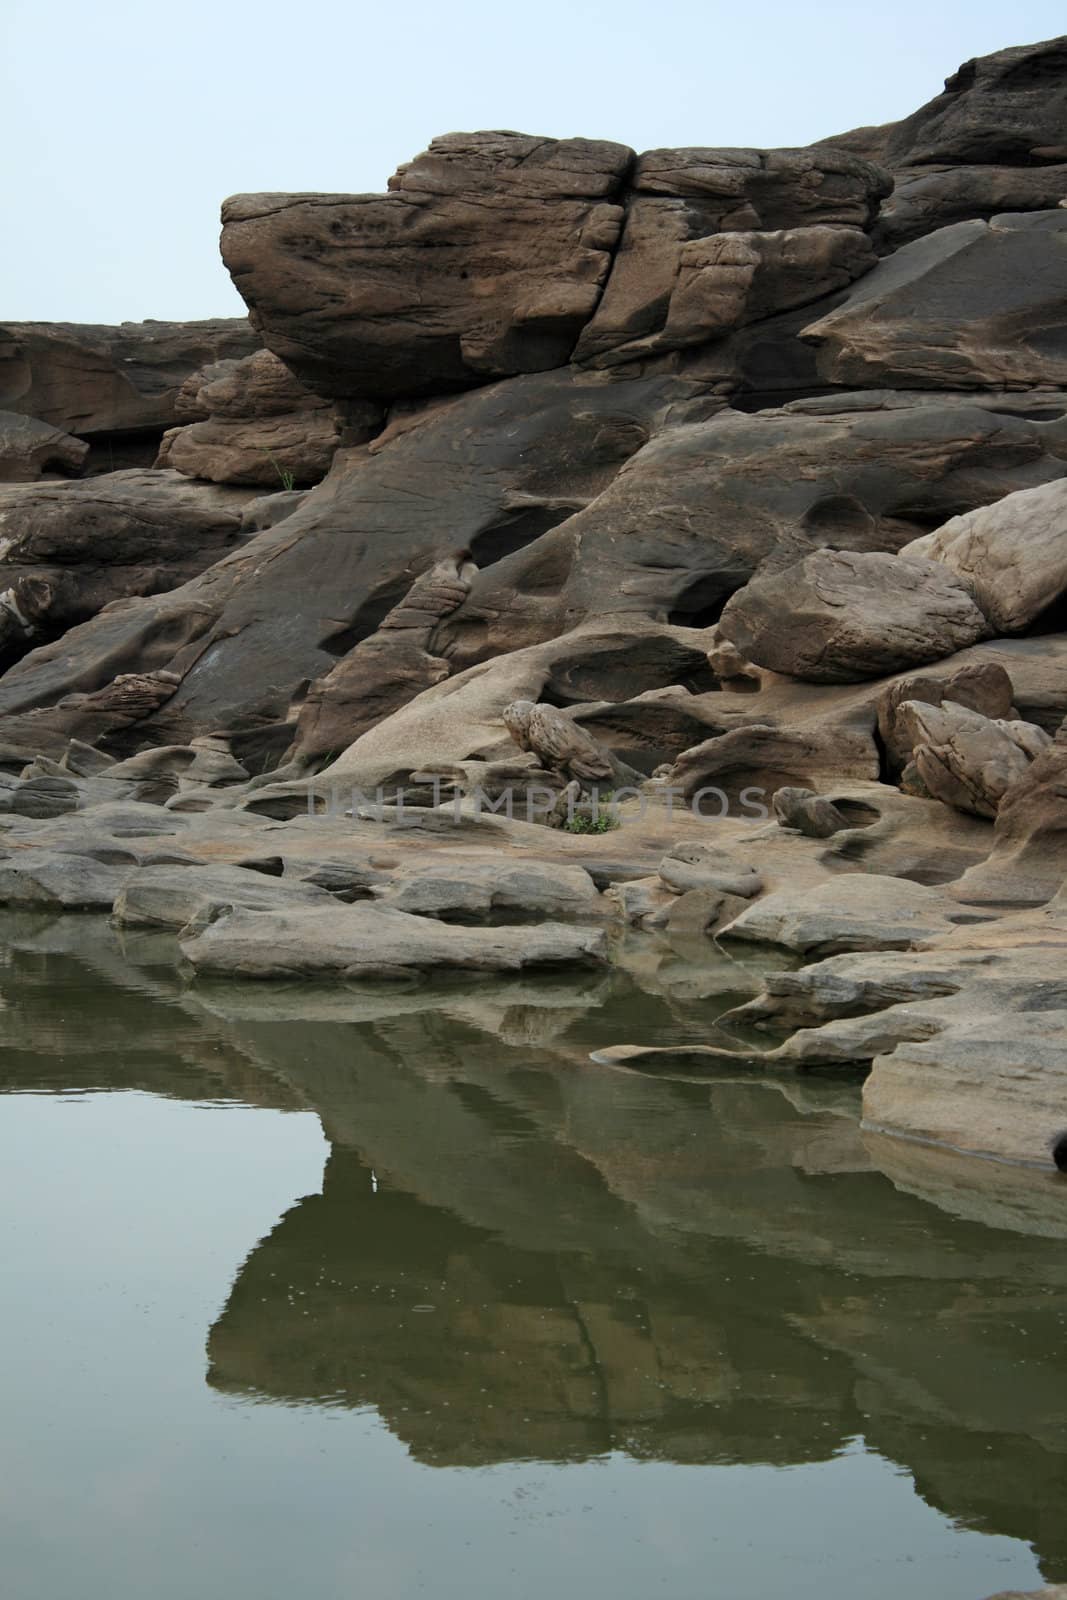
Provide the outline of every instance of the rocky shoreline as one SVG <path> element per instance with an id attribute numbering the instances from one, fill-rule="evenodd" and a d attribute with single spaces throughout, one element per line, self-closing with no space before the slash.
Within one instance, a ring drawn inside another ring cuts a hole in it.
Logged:
<path id="1" fill-rule="evenodd" d="M 251 319 L 192 324 L 0 326 L 0 904 L 47 914 L 105 910 L 119 927 L 163 930 L 195 983 L 228 978 L 412 981 L 429 971 L 605 966 L 627 945 L 702 944 L 709 965 L 733 960 L 744 1003 L 713 1016 L 701 1048 L 604 1046 L 604 1069 L 862 1073 L 868 1130 L 1045 1171 L 1067 1170 L 1067 38 L 967 62 L 937 98 L 902 122 L 797 150 L 659 150 L 503 133 L 448 134 L 396 173 L 385 196 L 237 196 L 223 206 L 222 253 Z M 755 979 L 736 951 L 762 950 Z"/>

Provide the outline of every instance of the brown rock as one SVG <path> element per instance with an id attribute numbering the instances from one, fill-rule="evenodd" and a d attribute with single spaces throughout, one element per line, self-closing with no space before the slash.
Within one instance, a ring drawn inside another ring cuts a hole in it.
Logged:
<path id="1" fill-rule="evenodd" d="M 575 358 L 583 363 L 611 365 L 659 343 L 673 300 L 683 260 L 689 257 L 688 280 L 698 273 L 703 252 L 717 250 L 709 235 L 770 230 L 802 230 L 819 224 L 863 229 L 892 183 L 885 172 L 848 153 L 826 150 L 692 149 L 652 150 L 638 158 L 624 230 L 602 301 L 576 347 Z M 857 266 L 864 252 L 858 244 L 851 250 Z M 687 319 L 692 326 L 694 291 Z M 685 322 L 680 306 L 678 327 Z M 807 283 L 813 282 L 809 265 Z"/>
<path id="2" fill-rule="evenodd" d="M 1067 481 L 1062 480 L 1006 496 L 996 503 L 953 518 L 941 528 L 906 547 L 904 554 L 938 561 L 963 578 L 998 634 L 1020 633 L 1067 593 Z"/>
<path id="3" fill-rule="evenodd" d="M 1067 210 L 997 215 L 990 222 L 968 221 L 944 228 L 897 251 L 847 293 L 838 306 L 804 328 L 800 337 L 816 346 L 818 371 L 825 383 L 912 388 L 1064 386 L 1067 379 Z"/>
<path id="4" fill-rule="evenodd" d="M 898 773 L 907 765 L 912 753 L 911 735 L 898 714 L 903 702 L 916 701 L 937 707 L 947 700 L 981 714 L 986 718 L 1011 720 L 1015 717 L 1013 684 L 1004 666 L 992 660 L 966 665 L 954 671 L 902 678 L 886 688 L 879 697 L 877 709 L 878 732 L 891 772 Z"/>
<path id="5" fill-rule="evenodd" d="M 515 373 L 544 370 L 566 363 L 577 337 L 597 303 L 623 219 L 619 200 L 633 154 L 626 147 L 597 141 L 541 139 L 516 133 L 447 134 L 396 173 L 386 196 L 284 195 L 236 196 L 223 206 L 222 255 L 263 339 L 316 394 L 383 399 L 447 391 Z"/>
<path id="6" fill-rule="evenodd" d="M 172 590 L 212 565 L 241 539 L 241 511 L 247 496 L 239 491 L 192 484 L 174 472 L 133 469 L 78 481 L 0 487 L 0 650 L 9 661 L 95 615 L 113 601 Z"/>
<path id="7" fill-rule="evenodd" d="M 822 550 L 781 571 L 754 579 L 726 604 L 719 629 L 749 659 L 766 668 L 815 683 L 840 683 L 880 676 L 952 654 L 988 634 L 988 624 L 964 586 L 936 562 L 875 553 Z"/>
<path id="8" fill-rule="evenodd" d="M 8 483 L 32 481 L 47 473 L 76 477 L 82 469 L 89 451 L 88 444 L 49 424 L 19 413 L 0 411 L 0 483 Z"/>
<path id="9" fill-rule="evenodd" d="M 193 420 L 165 435 L 157 466 L 171 466 L 187 475 L 222 483 L 255 484 L 276 488 L 315 483 L 324 477 L 346 430 L 346 444 L 361 442 L 350 416 L 343 422 L 336 407 L 306 389 L 272 351 L 262 350 L 239 361 L 217 363 L 188 379 L 179 396 L 179 410 Z M 380 421 L 380 412 L 365 406 L 362 437 L 370 437 Z"/>
<path id="10" fill-rule="evenodd" d="M 1029 722 L 994 720 L 947 700 L 936 706 L 917 701 L 905 701 L 897 707 L 896 722 L 904 739 L 911 747 L 911 761 L 901 780 L 905 789 L 979 816 L 995 817 L 1004 794 L 1026 774 L 1029 765 L 1050 743 L 1049 736 Z"/>
<path id="11" fill-rule="evenodd" d="M 1042 905 L 1067 884 L 1067 723 L 1050 746 L 1037 756 L 1000 800 L 994 832 L 994 848 L 988 860 L 966 872 L 955 886 L 955 894 L 963 903 Z"/>
<path id="12" fill-rule="evenodd" d="M 259 342 L 244 317 L 181 323 L 151 321 L 110 326 L 23 322 L 0 323 L 0 408 L 28 414 L 74 435 L 168 427 L 176 420 L 175 403 L 179 389 L 189 375 L 215 360 L 251 354 Z"/>

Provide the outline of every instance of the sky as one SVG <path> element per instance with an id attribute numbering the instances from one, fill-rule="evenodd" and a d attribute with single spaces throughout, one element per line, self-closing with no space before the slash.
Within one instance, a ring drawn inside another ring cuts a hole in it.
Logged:
<path id="1" fill-rule="evenodd" d="M 534 5 L 472 0 L 183 0 L 164 6 L 145 0 L 4 0 L 0 6 L 0 102 L 8 132 L 2 193 L 5 242 L 0 257 L 0 319 L 93 322 L 240 315 L 244 308 L 218 258 L 218 205 L 229 193 L 265 191 L 373 192 L 438 133 L 502 127 L 540 135 L 609 138 L 635 147 L 803 145 L 854 126 L 898 119 L 934 96 L 961 60 L 1067 31 L 1063 0 L 902 0 L 873 6 L 861 0 L 613 0 L 538 0 Z"/>

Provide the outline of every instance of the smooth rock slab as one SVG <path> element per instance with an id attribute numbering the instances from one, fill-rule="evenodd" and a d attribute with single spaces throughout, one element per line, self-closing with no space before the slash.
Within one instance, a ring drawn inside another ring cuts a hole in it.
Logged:
<path id="1" fill-rule="evenodd" d="M 599 930 L 569 928 L 554 924 L 483 929 L 458 928 L 396 910 L 363 905 L 336 905 L 331 911 L 297 910 L 268 915 L 240 910 L 222 914 L 196 934 L 181 940 L 181 950 L 198 974 L 251 978 L 298 977 L 391 977 L 444 967 L 480 971 L 514 971 L 527 966 L 572 967 L 604 964 L 606 957 L 605 937 Z"/>
<path id="2" fill-rule="evenodd" d="M 109 909 L 136 865 L 132 859 L 125 863 L 100 861 L 89 856 L 48 849 L 25 849 L 0 862 L 0 905 L 72 911 L 96 911 Z"/>
<path id="3" fill-rule="evenodd" d="M 902 879 L 857 872 L 810 890 L 783 889 L 764 897 L 721 931 L 729 937 L 782 945 L 793 951 L 829 955 L 844 951 L 911 949 L 918 942 L 945 931 L 955 906 L 946 906 L 942 890 Z"/>
<path id="4" fill-rule="evenodd" d="M 927 1041 L 899 1043 L 890 1054 L 877 1058 L 864 1088 L 863 1113 L 866 1127 L 1027 1163 L 1050 1165 L 1053 1146 L 1067 1131 L 1067 1009 L 1004 1017 L 981 1016 L 971 1024 L 959 1024 Z"/>
<path id="5" fill-rule="evenodd" d="M 121 926 L 163 927 L 180 929 L 213 908 L 229 906 L 255 912 L 271 912 L 296 907 L 322 907 L 326 913 L 337 903 L 325 889 L 291 879 L 278 878 L 237 866 L 160 866 L 141 867 L 127 879 L 114 901 L 113 918 Z"/>
<path id="6" fill-rule="evenodd" d="M 602 905 L 592 878 L 582 868 L 534 861 L 516 863 L 496 862 L 467 864 L 459 860 L 452 866 L 419 871 L 391 891 L 381 902 L 390 909 L 432 917 L 487 916 L 496 911 L 515 911 L 551 916 L 595 915 Z"/>

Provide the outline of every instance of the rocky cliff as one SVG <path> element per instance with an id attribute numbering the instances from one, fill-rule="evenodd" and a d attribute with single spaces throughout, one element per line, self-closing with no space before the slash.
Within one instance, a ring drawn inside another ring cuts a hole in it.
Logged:
<path id="1" fill-rule="evenodd" d="M 242 195 L 224 202 L 221 253 L 249 309 L 249 323 L 0 326 L 0 769 L 5 898 L 67 905 L 115 901 L 114 802 L 154 806 L 153 839 L 207 811 L 198 836 L 206 853 L 317 805 L 315 785 L 405 790 L 422 808 L 458 797 L 431 825 L 476 855 L 460 888 L 367 879 L 353 899 L 355 824 L 314 888 L 335 899 L 328 937 L 314 908 L 230 899 L 201 876 L 185 954 L 206 971 L 363 970 L 380 942 L 379 966 L 601 959 L 596 941 L 569 928 L 509 944 L 498 924 L 575 910 L 561 888 L 491 889 L 494 842 L 551 874 L 569 859 L 559 830 L 461 817 L 464 793 L 534 785 L 582 805 L 593 774 L 630 784 L 629 842 L 590 841 L 597 918 L 654 931 L 670 923 L 789 948 L 816 965 L 788 997 L 770 984 L 742 1025 L 786 1034 L 764 1065 L 870 1064 L 868 1117 L 874 1126 L 1039 1165 L 1067 1160 L 1067 909 L 1067 37 L 966 62 L 933 101 L 893 126 L 855 130 L 804 149 L 654 149 L 505 132 L 448 133 L 396 172 L 385 195 Z M 309 868 L 295 821 L 269 849 L 284 874 Z M 443 946 L 440 919 L 478 924 Z M 951 1109 L 962 1071 L 970 1110 Z M 1034 1078 L 1020 1114 L 1017 1073 Z"/>

